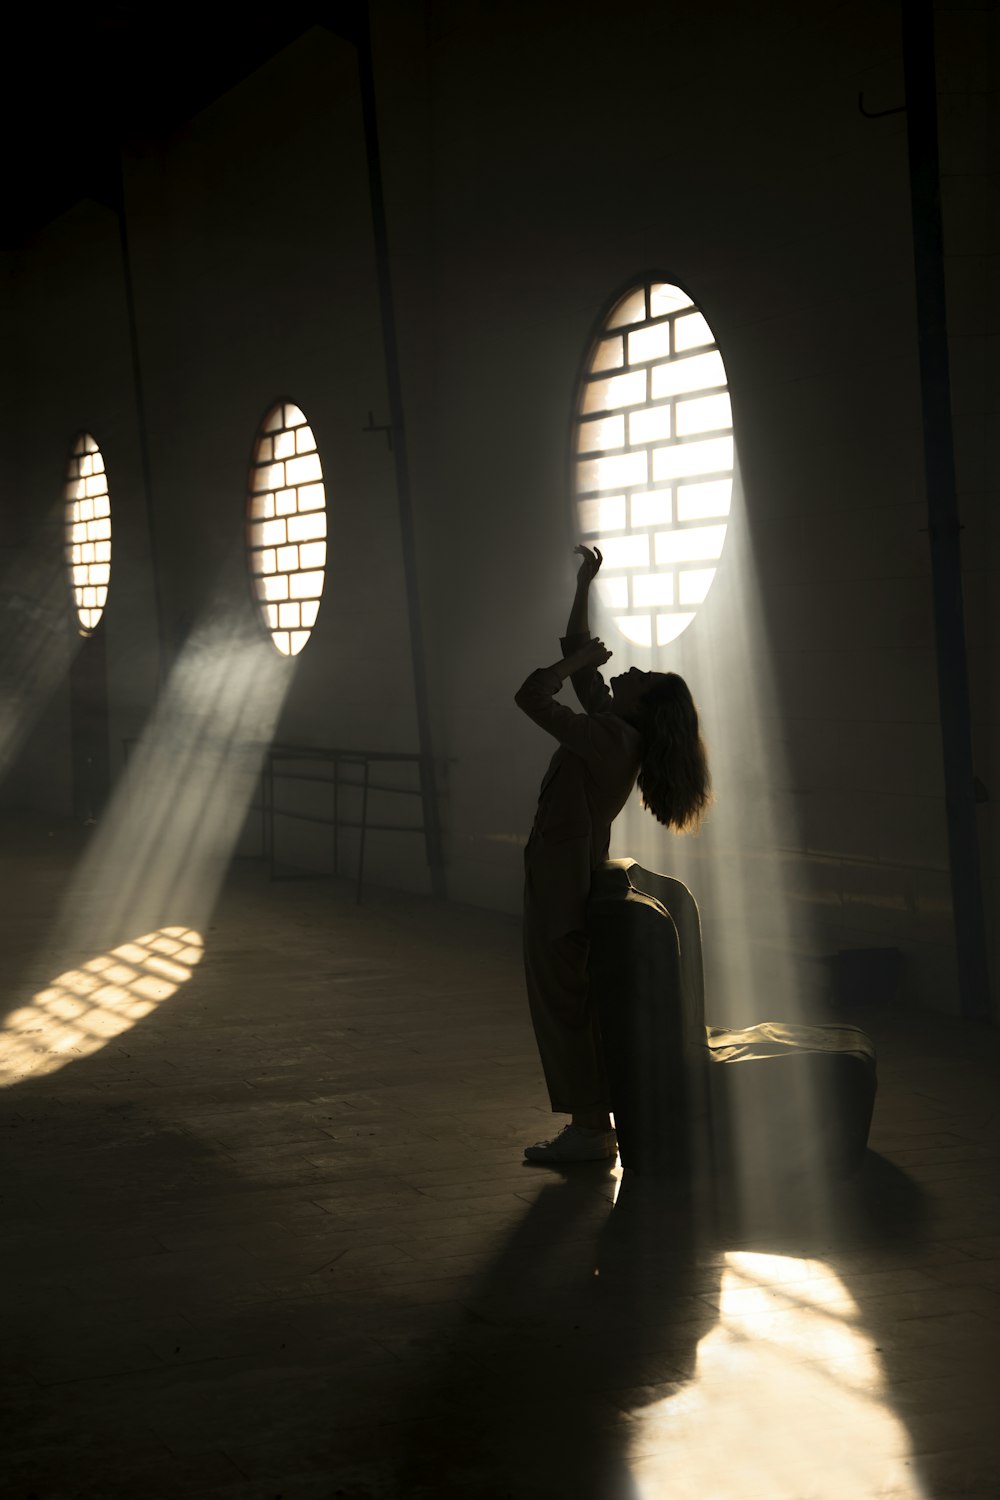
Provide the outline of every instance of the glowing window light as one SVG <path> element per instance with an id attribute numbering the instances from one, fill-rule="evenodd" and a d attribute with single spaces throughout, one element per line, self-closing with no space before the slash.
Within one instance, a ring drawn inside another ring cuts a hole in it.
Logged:
<path id="1" fill-rule="evenodd" d="M 183 926 L 171 926 L 140 936 L 63 973 L 24 1006 L 6 1017 L 0 1030 L 0 1087 L 56 1071 L 71 1061 L 89 1056 L 145 1018 L 184 984 L 203 955 L 203 940 L 199 933 Z"/>
<path id="2" fill-rule="evenodd" d="M 325 581 L 327 521 L 322 467 L 312 430 L 300 408 L 290 402 L 274 404 L 263 420 L 257 436 L 250 473 L 247 532 L 248 559 L 257 602 L 276 649 L 285 656 L 294 656 L 303 649 L 317 618 Z"/>
<path id="3" fill-rule="evenodd" d="M 687 293 L 672 284 L 647 280 L 620 297 L 594 342 L 581 380 L 574 434 L 574 486 L 579 534 L 586 543 L 599 546 L 605 559 L 598 583 L 599 595 L 621 633 L 631 643 L 645 647 L 668 644 L 685 630 L 708 594 L 723 547 L 731 504 L 733 465 L 732 415 L 725 367 L 710 326 Z"/>
<path id="4" fill-rule="evenodd" d="M 863 1327 L 863 1315 L 836 1272 L 824 1262 L 756 1252 L 730 1251 L 725 1253 L 717 1326 L 699 1342 L 694 1376 L 682 1389 L 637 1411 L 633 1418 L 636 1443 L 630 1465 L 636 1500 L 706 1500 L 746 1500 L 749 1496 L 780 1500 L 850 1500 L 863 1496 L 891 1495 L 899 1500 L 926 1500 L 926 1491 L 913 1472 L 911 1444 L 904 1425 L 893 1412 L 891 1393 L 874 1339 Z"/>
<path id="5" fill-rule="evenodd" d="M 65 553 L 81 636 L 89 636 L 97 626 L 106 604 L 110 578 L 111 550 L 111 519 L 109 493 L 104 461 L 97 443 L 89 433 L 82 432 L 75 439 L 68 464 L 64 489 L 65 505 Z"/>

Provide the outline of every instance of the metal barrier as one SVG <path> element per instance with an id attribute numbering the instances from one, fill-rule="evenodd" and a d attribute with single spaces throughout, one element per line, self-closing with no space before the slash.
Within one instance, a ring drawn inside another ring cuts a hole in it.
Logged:
<path id="1" fill-rule="evenodd" d="M 265 838 L 272 880 L 287 878 L 310 878 L 303 875 L 289 877 L 278 874 L 275 856 L 274 821 L 276 816 L 331 826 L 333 830 L 333 874 L 339 874 L 340 829 L 360 829 L 357 875 L 356 900 L 361 903 L 367 832 L 420 833 L 426 840 L 427 831 L 423 820 L 416 823 L 371 823 L 368 817 L 369 792 L 422 798 L 421 757 L 418 753 L 355 750 L 295 745 L 274 745 L 269 749 L 262 778 L 264 814 L 267 830 Z M 275 794 L 275 781 L 309 782 L 332 787 L 332 817 L 277 807 Z M 414 787 L 400 787 L 371 781 L 371 766 L 403 764 L 416 766 L 419 783 Z M 341 792 L 348 788 L 361 791 L 361 814 L 359 820 L 341 817 Z M 319 775 L 279 769 L 283 763 L 300 764 L 304 762 L 319 763 L 331 767 L 332 774 Z M 362 772 L 361 780 L 343 779 L 340 767 L 359 766 Z"/>
<path id="2" fill-rule="evenodd" d="M 246 857 L 268 859 L 271 880 L 315 878 L 324 872 L 302 872 L 293 875 L 279 874 L 275 853 L 275 817 L 282 817 L 333 828 L 333 875 L 340 874 L 340 829 L 360 829 L 355 898 L 359 904 L 362 898 L 366 844 L 368 832 L 420 833 L 427 842 L 427 830 L 423 820 L 417 823 L 372 823 L 368 817 L 369 792 L 423 798 L 422 757 L 417 753 L 354 750 L 300 745 L 274 744 L 267 751 L 259 779 L 258 795 L 249 805 L 246 813 L 260 813 L 260 852 Z M 332 788 L 332 816 L 276 806 L 275 785 L 282 782 L 307 782 Z M 406 764 L 417 768 L 418 784 L 414 787 L 402 787 L 371 781 L 371 765 Z M 341 791 L 349 789 L 361 791 L 361 815 L 357 820 L 341 816 Z M 285 764 L 311 763 L 331 767 L 332 775 L 280 769 Z M 137 736 L 122 738 L 124 768 L 127 775 L 131 749 L 137 744 Z M 360 766 L 361 779 L 343 779 L 340 767 Z"/>

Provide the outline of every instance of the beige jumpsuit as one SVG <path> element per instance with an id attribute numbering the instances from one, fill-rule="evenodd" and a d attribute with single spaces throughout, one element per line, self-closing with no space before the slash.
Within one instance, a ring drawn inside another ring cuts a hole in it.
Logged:
<path id="1" fill-rule="evenodd" d="M 592 871 L 608 858 L 611 824 L 629 797 L 639 769 L 642 738 L 636 729 L 612 712 L 612 694 L 595 668 L 575 673 L 571 679 L 584 714 L 553 701 L 562 684 L 558 673 L 544 668 L 532 672 L 515 696 L 515 702 L 531 719 L 560 742 L 541 784 L 533 827 L 525 850 L 524 959 L 529 1006 L 553 1111 L 570 1113 L 609 1106 L 597 1021 L 588 1002 L 586 914 Z M 573 635 L 561 640 L 564 657 L 587 643 L 589 635 Z"/>

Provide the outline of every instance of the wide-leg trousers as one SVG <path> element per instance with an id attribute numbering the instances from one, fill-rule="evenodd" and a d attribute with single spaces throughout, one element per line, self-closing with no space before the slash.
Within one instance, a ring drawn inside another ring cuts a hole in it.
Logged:
<path id="1" fill-rule="evenodd" d="M 589 998 L 588 969 L 589 942 L 583 926 L 587 891 L 581 893 L 576 904 L 577 926 L 561 932 L 554 930 L 567 922 L 567 902 L 554 902 L 550 882 L 560 874 L 542 860 L 526 858 L 523 933 L 524 966 L 529 1008 L 553 1112 L 569 1113 L 610 1107 L 597 1016 Z"/>

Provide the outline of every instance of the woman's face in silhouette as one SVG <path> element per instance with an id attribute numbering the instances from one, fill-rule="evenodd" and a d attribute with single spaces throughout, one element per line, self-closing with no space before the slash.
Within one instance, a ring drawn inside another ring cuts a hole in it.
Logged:
<path id="1" fill-rule="evenodd" d="M 630 718 L 636 714 L 640 700 L 651 685 L 651 674 L 633 667 L 627 672 L 611 678 L 609 684 L 613 694 L 614 712 L 622 717 Z"/>

